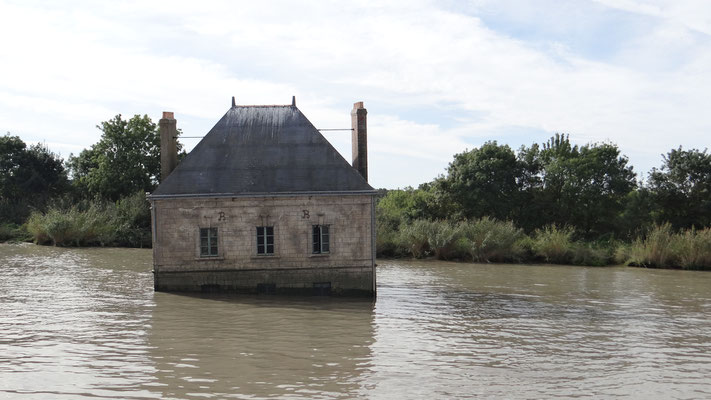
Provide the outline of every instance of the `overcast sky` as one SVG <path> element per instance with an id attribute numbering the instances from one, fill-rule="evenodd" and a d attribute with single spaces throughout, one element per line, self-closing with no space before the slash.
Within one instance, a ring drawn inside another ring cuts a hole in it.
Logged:
<path id="1" fill-rule="evenodd" d="M 239 104 L 289 104 L 295 94 L 298 106 L 317 128 L 349 128 L 352 103 L 363 100 L 368 111 L 370 183 L 375 187 L 397 188 L 426 182 L 443 173 L 453 155 L 492 139 L 515 148 L 543 142 L 556 132 L 567 133 L 576 144 L 607 141 L 617 143 L 641 177 L 661 162 L 661 155 L 676 147 L 705 149 L 711 133 L 711 0 L 519 0 L 363 2 L 359 1 L 110 1 L 0 1 L 0 131 L 17 135 L 27 142 L 43 142 L 66 158 L 99 140 L 98 123 L 120 115 L 148 114 L 156 123 L 163 110 L 174 111 L 179 126 L 187 136 L 203 136 L 228 109 L 233 95 Z M 350 162 L 350 135 L 345 131 L 324 134 Z M 190 150 L 197 142 L 193 139 L 183 140 Z"/>

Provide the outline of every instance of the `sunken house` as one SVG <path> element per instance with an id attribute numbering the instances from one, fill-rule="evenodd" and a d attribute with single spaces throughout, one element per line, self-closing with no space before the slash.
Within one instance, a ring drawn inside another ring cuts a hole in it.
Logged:
<path id="1" fill-rule="evenodd" d="M 233 98 L 232 107 L 181 162 L 177 164 L 176 139 L 176 120 L 166 111 L 160 121 L 162 182 L 148 198 L 152 206 L 154 281 L 156 291 L 172 291 L 254 293 L 292 293 L 375 296 L 375 191 L 367 182 L 366 110 L 361 102 L 355 103 L 352 112 L 352 133 L 353 165 L 348 163 L 295 105 L 295 100 L 289 105 L 237 106 Z"/>

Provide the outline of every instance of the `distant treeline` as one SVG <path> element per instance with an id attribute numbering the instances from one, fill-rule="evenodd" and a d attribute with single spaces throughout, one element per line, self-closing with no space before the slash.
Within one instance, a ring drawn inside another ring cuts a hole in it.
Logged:
<path id="1" fill-rule="evenodd" d="M 456 155 L 444 175 L 413 189 L 382 191 L 377 208 L 378 254 L 382 256 L 406 256 L 483 261 L 537 261 L 591 265 L 602 265 L 622 262 L 648 266 L 694 268 L 711 268 L 711 235 L 707 229 L 711 222 L 711 156 L 706 151 L 673 149 L 663 157 L 661 166 L 650 171 L 642 183 L 614 143 L 595 143 L 582 146 L 572 145 L 568 136 L 557 134 L 545 143 L 522 147 L 517 151 L 493 141 Z"/>
<path id="2" fill-rule="evenodd" d="M 614 143 L 595 143 L 582 146 L 572 145 L 568 136 L 557 134 L 546 142 L 516 150 L 493 141 L 455 155 L 445 174 L 416 188 L 381 190 L 377 207 L 377 251 L 380 256 L 432 257 L 480 261 L 537 261 L 594 265 L 624 262 L 638 265 L 695 268 L 711 268 L 711 183 L 711 156 L 706 151 L 674 149 L 662 157 L 662 164 L 645 175 L 643 183 Z M 153 191 L 158 183 L 160 171 L 160 148 L 158 128 L 147 116 L 137 115 L 126 121 L 119 115 L 96 126 L 103 132 L 98 142 L 65 162 L 43 145 L 27 145 L 18 136 L 0 135 L 0 240 L 31 240 L 41 244 L 68 246 L 112 245 L 119 246 L 150 246 L 150 209 L 144 193 Z"/>

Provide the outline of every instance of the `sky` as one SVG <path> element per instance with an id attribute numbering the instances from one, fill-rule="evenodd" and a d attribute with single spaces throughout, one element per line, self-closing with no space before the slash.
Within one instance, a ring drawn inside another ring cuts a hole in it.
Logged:
<path id="1" fill-rule="evenodd" d="M 0 1 L 0 132 L 19 136 L 28 143 L 42 142 L 65 159 L 98 141 L 102 132 L 95 127 L 119 113 L 128 118 L 145 113 L 157 123 L 162 111 L 173 111 L 184 136 L 204 136 L 229 108 L 234 95 L 238 104 L 290 104 L 293 95 L 299 108 L 317 128 L 350 128 L 350 112 L 354 102 L 363 101 L 368 113 L 369 179 L 375 188 L 415 187 L 444 173 L 454 154 L 494 141 L 516 148 L 544 142 L 556 133 L 566 133 L 575 144 L 609 142 L 617 144 L 641 179 L 662 163 L 662 155 L 676 147 L 706 149 L 711 133 L 711 0 L 529 0 L 285 1 L 62 1 Z M 323 133 L 350 162 L 350 133 L 336 131 Z M 200 139 L 182 139 L 190 150 Z"/>

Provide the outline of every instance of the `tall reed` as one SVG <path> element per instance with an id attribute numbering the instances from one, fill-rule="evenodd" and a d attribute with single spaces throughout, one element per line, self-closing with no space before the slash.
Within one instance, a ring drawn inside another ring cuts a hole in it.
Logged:
<path id="1" fill-rule="evenodd" d="M 432 222 L 427 220 L 419 219 L 407 224 L 400 225 L 400 236 L 403 244 L 411 254 L 413 257 L 418 258 L 424 257 L 429 249 L 429 243 L 431 234 L 433 231 Z"/>
<path id="2" fill-rule="evenodd" d="M 707 228 L 700 231 L 694 229 L 688 230 L 679 236 L 679 251 L 678 260 L 682 268 L 689 269 L 711 269 L 711 228 Z"/>
<path id="3" fill-rule="evenodd" d="M 572 237 L 574 233 L 574 229 L 568 226 L 560 227 L 553 224 L 540 229 L 536 230 L 533 237 L 532 248 L 535 255 L 542 258 L 547 262 L 560 264 L 571 263 L 573 254 L 573 244 Z"/>
<path id="4" fill-rule="evenodd" d="M 27 230 L 37 244 L 51 244 L 57 246 L 85 246 L 98 245 L 102 246 L 115 245 L 136 247 L 150 245 L 150 210 L 143 194 L 138 193 L 115 203 L 96 201 L 65 206 L 59 205 L 51 206 L 47 212 L 43 213 L 36 211 L 31 214 L 26 224 Z"/>
<path id="5" fill-rule="evenodd" d="M 477 220 L 461 222 L 457 227 L 459 234 L 460 240 L 457 247 L 466 249 L 466 253 L 473 261 L 480 262 L 491 262 L 520 261 L 522 253 L 521 248 L 517 246 L 518 241 L 524 237 L 523 231 L 515 226 L 511 221 L 499 221 L 488 217 L 484 217 Z"/>
<path id="6" fill-rule="evenodd" d="M 647 234 L 646 237 L 641 237 L 636 239 L 625 249 L 621 251 L 626 259 L 624 262 L 628 265 L 642 266 L 647 267 L 679 267 L 679 238 L 672 230 L 671 224 L 667 223 L 653 227 Z"/>

